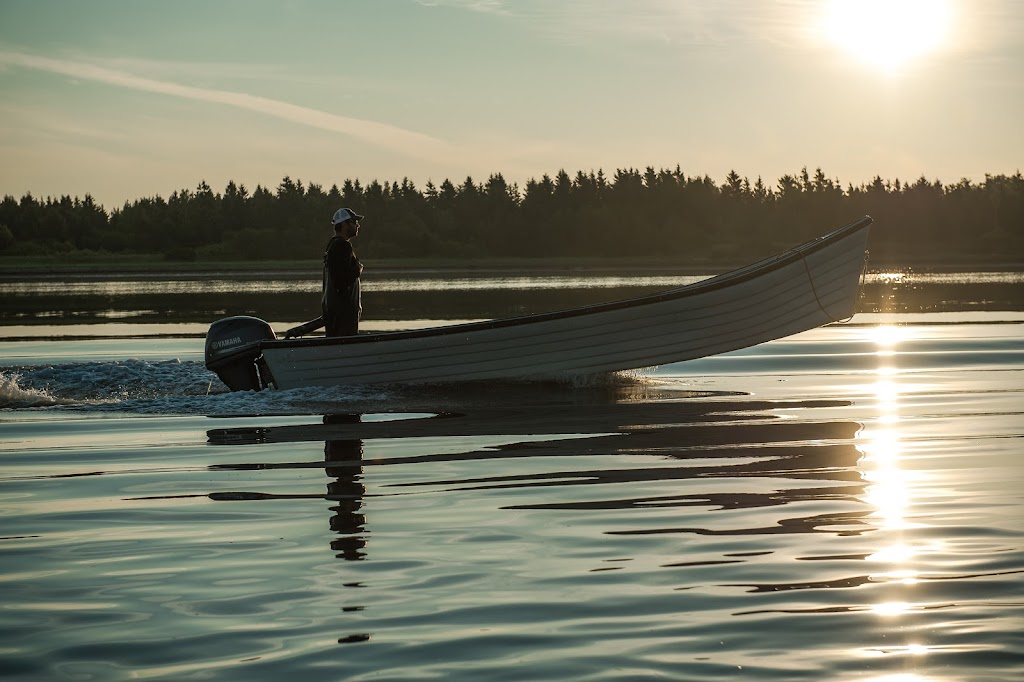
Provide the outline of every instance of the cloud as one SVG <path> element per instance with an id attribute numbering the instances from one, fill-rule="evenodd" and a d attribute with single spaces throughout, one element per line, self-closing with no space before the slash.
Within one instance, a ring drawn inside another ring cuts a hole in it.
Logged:
<path id="1" fill-rule="evenodd" d="M 753 3 L 747 0 L 633 0 L 626 2 L 618 0 L 518 0 L 513 3 L 506 0 L 416 0 L 422 5 L 430 7 L 448 7 L 500 16 L 517 21 L 557 41 L 572 44 L 599 43 L 603 41 L 623 41 L 654 42 L 702 47 L 711 46 L 734 46 L 738 43 L 768 43 L 778 46 L 792 45 L 796 35 L 819 8 L 820 0 L 778 0 L 772 3 Z"/>
<path id="2" fill-rule="evenodd" d="M 504 0 L 415 0 L 421 5 L 429 7 L 452 7 L 491 14 L 510 15 L 511 13 Z"/>
<path id="3" fill-rule="evenodd" d="M 15 67 L 35 70 L 178 98 L 230 106 L 270 116 L 301 125 L 350 136 L 380 147 L 404 154 L 430 160 L 452 155 L 446 142 L 428 135 L 380 122 L 342 116 L 269 98 L 237 92 L 196 87 L 173 82 L 142 77 L 123 71 L 106 68 L 82 62 L 50 58 L 12 51 L 0 51 L 0 67 Z"/>

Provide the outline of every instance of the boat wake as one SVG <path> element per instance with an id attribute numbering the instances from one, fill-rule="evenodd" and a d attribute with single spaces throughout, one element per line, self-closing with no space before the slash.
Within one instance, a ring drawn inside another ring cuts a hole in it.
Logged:
<path id="1" fill-rule="evenodd" d="M 20 367 L 0 372 L 3 407 L 30 407 L 50 404 L 69 405 L 78 403 L 99 404 L 112 404 L 131 399 L 155 399 L 172 396 L 186 396 L 203 395 L 215 390 L 227 390 L 223 386 L 213 390 L 211 376 L 199 363 L 174 360 L 155 362 L 135 359 L 105 362 L 90 362 Z"/>
<path id="2" fill-rule="evenodd" d="M 493 401 L 535 401 L 540 394 L 549 397 L 565 393 L 577 399 L 592 392 L 635 390 L 656 386 L 657 382 L 639 372 L 577 376 L 561 382 L 460 384 L 458 391 L 452 391 L 450 385 L 312 387 L 275 391 L 231 391 L 199 361 L 129 359 L 125 360 L 37 365 L 0 369 L 0 412 L 25 414 L 31 412 L 63 411 L 116 414 L 235 416 L 252 415 L 304 415 L 352 411 L 393 411 L 397 406 L 426 405 L 447 407 Z"/>
<path id="3" fill-rule="evenodd" d="M 26 408 L 46 406 L 61 404 L 67 401 L 55 398 L 43 390 L 20 385 L 21 375 L 17 373 L 0 372 L 0 408 Z"/>
<path id="4" fill-rule="evenodd" d="M 385 399 L 378 391 L 322 388 L 274 392 L 229 392 L 226 386 L 200 362 L 175 360 L 151 361 L 134 359 L 128 360 L 29 366 L 0 369 L 0 411 L 49 410 L 139 414 L 205 415 L 216 416 L 243 414 L 306 414 L 355 400 Z"/>

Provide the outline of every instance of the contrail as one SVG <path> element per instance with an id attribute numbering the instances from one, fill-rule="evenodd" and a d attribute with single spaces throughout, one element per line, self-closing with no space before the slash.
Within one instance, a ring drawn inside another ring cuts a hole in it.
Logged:
<path id="1" fill-rule="evenodd" d="M 187 99 L 226 105 L 271 116 L 302 125 L 351 136 L 381 147 L 408 155 L 429 159 L 445 156 L 450 150 L 444 141 L 425 134 L 378 122 L 344 116 L 268 98 L 236 92 L 202 88 L 146 78 L 85 63 L 42 57 L 18 52 L 0 51 L 0 66 L 15 66 L 104 83 L 120 87 Z"/>

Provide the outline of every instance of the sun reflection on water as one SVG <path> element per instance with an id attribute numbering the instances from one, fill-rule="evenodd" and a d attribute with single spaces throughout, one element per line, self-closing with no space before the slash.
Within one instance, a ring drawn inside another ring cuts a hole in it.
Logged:
<path id="1" fill-rule="evenodd" d="M 910 527 L 906 519 L 907 511 L 911 503 L 911 489 L 912 475 L 901 468 L 900 463 L 902 448 L 899 430 L 898 395 L 894 385 L 886 381 L 881 381 L 876 384 L 877 407 L 881 413 L 873 426 L 864 430 L 861 435 L 865 442 L 860 446 L 863 453 L 861 475 L 868 484 L 865 489 L 864 501 L 874 508 L 873 515 L 878 520 L 881 529 L 891 531 Z"/>
<path id="2" fill-rule="evenodd" d="M 889 617 L 903 615 L 912 609 L 912 605 L 906 602 L 887 602 L 873 605 L 871 611 L 877 615 L 885 617 Z"/>
<path id="3" fill-rule="evenodd" d="M 871 330 L 871 340 L 878 346 L 877 354 L 887 350 L 891 351 L 897 344 L 906 339 L 909 334 L 907 327 L 892 325 L 878 325 Z"/>
<path id="4" fill-rule="evenodd" d="M 868 484 L 865 488 L 864 501 L 874 509 L 873 515 L 878 521 L 880 530 L 898 531 L 908 528 L 907 513 L 911 504 L 912 474 L 901 468 L 902 451 L 900 406 L 901 394 L 898 369 L 891 364 L 890 355 L 907 334 L 904 328 L 882 325 L 873 330 L 872 335 L 879 361 L 876 372 L 877 378 L 872 388 L 875 405 L 876 419 L 862 430 L 858 446 L 863 454 L 861 475 Z M 902 562 L 912 557 L 913 552 L 900 542 L 873 554 L 873 558 L 884 557 L 891 561 L 899 556 Z"/>
<path id="5" fill-rule="evenodd" d="M 901 407 L 907 389 L 898 366 L 898 346 L 910 338 L 911 331 L 905 327 L 882 325 L 873 329 L 869 338 L 873 343 L 877 362 L 874 382 L 869 388 L 875 411 L 874 419 L 866 423 L 858 437 L 857 446 L 863 454 L 859 463 L 860 473 L 866 484 L 862 499 L 871 509 L 871 517 L 876 525 L 880 545 L 865 559 L 876 567 L 871 572 L 872 582 L 897 586 L 898 591 L 909 591 L 920 581 L 920 574 L 914 565 L 923 549 L 908 540 L 907 530 L 921 526 L 912 520 L 913 495 L 915 487 L 915 473 L 905 468 L 905 448 Z M 920 604 L 899 598 L 910 595 L 889 589 L 884 598 L 868 606 L 868 611 L 883 621 L 897 621 L 920 609 Z M 909 642 L 895 648 L 890 645 L 878 649 L 860 650 L 859 654 L 869 656 L 897 655 L 918 658 L 929 653 L 929 648 L 921 643 Z M 874 678 L 880 681 L 922 681 L 930 679 L 911 672 Z"/>

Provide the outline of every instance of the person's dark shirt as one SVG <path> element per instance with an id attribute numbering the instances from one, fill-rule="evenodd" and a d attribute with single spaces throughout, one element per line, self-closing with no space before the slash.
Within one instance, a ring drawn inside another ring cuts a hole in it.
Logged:
<path id="1" fill-rule="evenodd" d="M 324 263 L 331 281 L 336 290 L 341 290 L 352 285 L 360 276 L 360 262 L 355 255 L 351 242 L 335 235 L 328 243 L 324 258 Z"/>
<path id="2" fill-rule="evenodd" d="M 361 266 L 349 241 L 339 236 L 334 236 L 328 244 L 324 256 L 322 311 L 327 336 L 336 336 L 352 335 L 358 333 L 358 324 L 361 314 L 361 290 L 359 278 Z"/>

